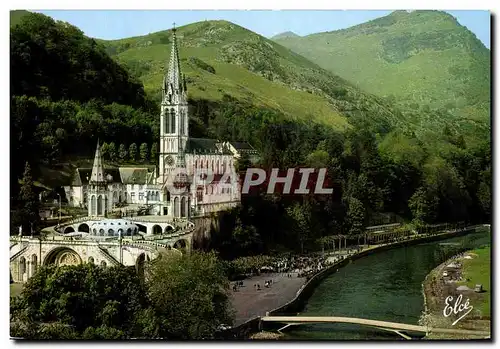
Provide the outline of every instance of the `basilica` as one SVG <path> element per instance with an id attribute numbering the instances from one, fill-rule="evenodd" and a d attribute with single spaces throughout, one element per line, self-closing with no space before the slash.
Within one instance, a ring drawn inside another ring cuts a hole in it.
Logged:
<path id="1" fill-rule="evenodd" d="M 160 123 L 160 139 L 158 168 L 140 167 L 128 167 L 108 168 L 104 166 L 98 141 L 92 168 L 77 168 L 71 183 L 63 188 L 71 206 L 87 207 L 89 217 L 106 216 L 112 212 L 142 212 L 142 214 L 168 216 L 169 218 L 180 217 L 203 216 L 239 205 L 241 192 L 238 178 L 235 169 L 235 162 L 244 152 L 254 162 L 258 154 L 252 146 L 244 142 L 231 142 L 189 137 L 189 110 L 187 100 L 187 85 L 181 71 L 176 32 L 174 27 L 171 52 L 167 73 L 163 78 Z M 207 172 L 212 174 L 211 181 L 196 181 L 199 172 Z M 172 190 L 172 186 L 166 185 L 175 173 L 175 188 L 181 187 L 185 190 Z"/>

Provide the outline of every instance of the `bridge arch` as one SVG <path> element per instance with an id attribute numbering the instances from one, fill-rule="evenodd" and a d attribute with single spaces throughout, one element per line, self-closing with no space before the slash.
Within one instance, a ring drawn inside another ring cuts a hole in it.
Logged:
<path id="1" fill-rule="evenodd" d="M 171 233 L 175 230 L 174 229 L 171 225 L 167 225 L 165 228 L 164 233 Z"/>
<path id="2" fill-rule="evenodd" d="M 89 233 L 90 231 L 90 229 L 88 225 L 89 224 L 83 223 L 79 225 L 77 229 L 80 232 L 84 232 Z"/>
<path id="3" fill-rule="evenodd" d="M 75 232 L 74 228 L 71 226 L 69 226 L 64 229 L 64 234 L 67 234 Z"/>
<path id="4" fill-rule="evenodd" d="M 187 241 L 188 240 L 183 239 L 179 239 L 174 243 L 173 248 L 183 251 L 187 250 L 189 245 Z"/>
<path id="5" fill-rule="evenodd" d="M 78 253 L 72 249 L 67 247 L 56 247 L 49 252 L 46 256 L 43 262 L 43 265 L 48 265 L 53 264 L 58 265 L 77 265 L 82 263 L 82 260 Z"/>

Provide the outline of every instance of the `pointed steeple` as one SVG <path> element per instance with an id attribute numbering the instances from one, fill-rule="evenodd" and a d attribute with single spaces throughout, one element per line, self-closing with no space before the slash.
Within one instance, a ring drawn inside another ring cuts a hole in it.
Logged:
<path id="1" fill-rule="evenodd" d="M 105 182 L 104 171 L 100 149 L 99 141 L 98 139 L 94 160 L 91 176 L 89 182 L 94 183 L 100 183 Z"/>
<path id="2" fill-rule="evenodd" d="M 172 32 L 172 43 L 170 59 L 168 65 L 168 69 L 167 73 L 164 77 L 162 89 L 163 91 L 163 98 L 167 97 L 167 100 L 171 103 L 182 103 L 185 96 L 185 90 L 184 85 L 183 76 L 181 72 L 177 41 L 175 23 Z"/>

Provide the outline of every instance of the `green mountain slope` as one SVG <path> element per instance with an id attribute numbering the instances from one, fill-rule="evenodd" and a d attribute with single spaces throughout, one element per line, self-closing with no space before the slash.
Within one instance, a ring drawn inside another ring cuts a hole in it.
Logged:
<path id="1" fill-rule="evenodd" d="M 490 51 L 466 28 L 462 26 L 449 14 L 437 11 L 397 11 L 387 16 L 343 30 L 315 34 L 303 37 L 292 37 L 275 39 L 281 44 L 306 57 L 320 66 L 356 84 L 365 90 L 381 96 L 394 97 L 402 103 L 415 109 L 440 109 L 449 111 L 455 116 L 481 122 L 489 122 L 490 84 Z"/>
<path id="2" fill-rule="evenodd" d="M 313 120 L 332 125 L 342 130 L 348 123 L 347 118 L 357 115 L 373 120 L 376 124 L 395 124 L 401 121 L 387 103 L 372 95 L 363 92 L 343 79 L 321 68 L 303 57 L 276 43 L 235 24 L 224 21 L 205 21 L 178 28 L 177 36 L 179 41 L 182 68 L 187 77 L 189 98 L 219 101 L 226 94 L 257 106 L 262 106 L 274 109 L 296 120 Z M 160 100 L 160 87 L 170 51 L 171 31 L 163 31 L 143 36 L 111 41 L 99 41 L 107 47 L 108 53 L 127 66 L 144 83 L 145 91 L 156 100 Z"/>

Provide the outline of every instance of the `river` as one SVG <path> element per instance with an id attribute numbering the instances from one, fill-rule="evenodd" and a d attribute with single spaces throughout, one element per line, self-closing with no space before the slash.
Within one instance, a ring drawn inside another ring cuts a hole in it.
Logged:
<path id="1" fill-rule="evenodd" d="M 319 284 L 309 299 L 300 315 L 309 316 L 341 316 L 363 318 L 412 324 L 417 324 L 424 307 L 424 303 L 421 285 L 428 273 L 437 266 L 458 252 L 460 248 L 476 248 L 491 242 L 489 229 L 460 237 L 381 251 L 354 261 L 328 277 Z M 369 339 L 378 340 L 400 339 L 397 335 L 368 327 L 346 324 L 313 324 L 295 326 L 285 330 L 285 340 L 364 340 Z"/>

